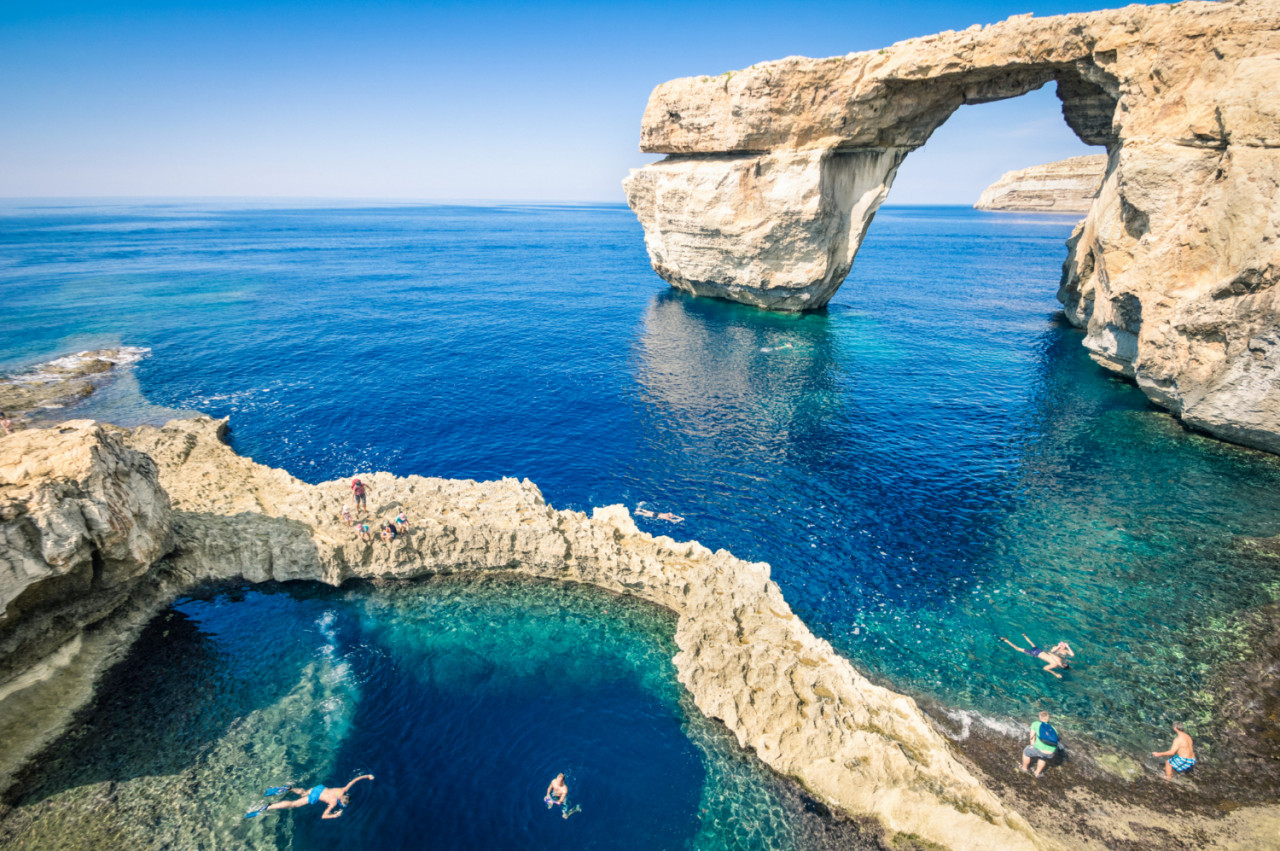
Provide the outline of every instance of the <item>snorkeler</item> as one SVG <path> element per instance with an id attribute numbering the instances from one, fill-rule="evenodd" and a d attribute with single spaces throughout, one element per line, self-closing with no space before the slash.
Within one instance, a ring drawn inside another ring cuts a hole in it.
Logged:
<path id="1" fill-rule="evenodd" d="M 246 818 L 251 818 L 268 811 L 302 807 L 322 802 L 327 805 L 320 818 L 327 819 L 338 818 L 343 814 L 345 807 L 350 804 L 349 789 L 357 782 L 364 779 L 373 780 L 374 776 L 369 773 L 355 778 L 343 787 L 327 787 L 320 785 L 315 786 L 310 789 L 291 788 L 286 791 L 299 796 L 295 799 L 276 802 L 268 805 L 260 805 L 246 813 Z M 267 790 L 267 794 L 278 794 L 286 790 L 279 787 Z"/>
<path id="2" fill-rule="evenodd" d="M 1061 641 L 1050 650 L 1046 650 L 1037 646 L 1024 632 L 1022 636 L 1030 646 L 1029 648 L 1020 647 L 1004 637 L 999 638 L 1017 651 L 1047 663 L 1043 669 L 1058 678 L 1062 678 L 1061 674 L 1057 673 L 1054 668 L 1068 669 L 1070 665 L 1060 654 L 1075 656 L 1067 642 Z"/>

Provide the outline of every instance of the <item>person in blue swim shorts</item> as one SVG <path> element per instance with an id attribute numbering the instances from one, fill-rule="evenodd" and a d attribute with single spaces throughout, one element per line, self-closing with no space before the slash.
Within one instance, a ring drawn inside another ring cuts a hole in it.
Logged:
<path id="1" fill-rule="evenodd" d="M 1166 780 L 1171 780 L 1175 771 L 1179 773 L 1185 772 L 1192 768 L 1197 762 L 1192 739 L 1185 731 L 1182 724 L 1174 722 L 1172 726 L 1176 734 L 1169 750 L 1164 752 L 1152 752 L 1152 757 L 1168 757 L 1165 766 L 1165 772 Z"/>
<path id="2" fill-rule="evenodd" d="M 326 787 L 319 784 L 309 789 L 291 788 L 290 792 L 299 796 L 295 799 L 275 802 L 268 806 L 266 810 L 276 810 L 308 806 L 324 802 L 326 806 L 321 818 L 328 819 L 340 817 L 350 801 L 348 793 L 351 787 L 362 779 L 374 780 L 374 775 L 362 775 L 355 778 L 343 787 Z"/>

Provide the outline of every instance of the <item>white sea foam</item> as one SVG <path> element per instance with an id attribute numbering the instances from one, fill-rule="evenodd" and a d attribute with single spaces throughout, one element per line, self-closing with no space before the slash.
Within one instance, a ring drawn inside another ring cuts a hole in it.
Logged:
<path id="1" fill-rule="evenodd" d="M 4 380 L 19 384 L 46 383 L 66 380 L 69 374 L 73 374 L 86 363 L 95 360 L 107 361 L 118 367 L 133 365 L 149 355 L 152 350 L 147 347 L 123 346 L 118 348 L 80 351 L 74 354 L 66 355 L 35 365 Z"/>
<path id="2" fill-rule="evenodd" d="M 964 741 L 970 737 L 975 724 L 1007 737 L 1017 738 L 1025 735 L 1025 728 L 1013 719 L 990 716 L 974 711 L 956 708 L 945 708 L 942 713 L 959 727 L 958 732 L 945 731 L 949 737 L 957 741 Z"/>

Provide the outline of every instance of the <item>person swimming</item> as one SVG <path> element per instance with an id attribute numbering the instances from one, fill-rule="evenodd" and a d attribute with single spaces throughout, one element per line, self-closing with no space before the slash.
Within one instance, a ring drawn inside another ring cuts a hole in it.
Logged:
<path id="1" fill-rule="evenodd" d="M 573 814 L 581 811 L 580 806 L 568 807 L 567 798 L 569 791 L 566 783 L 564 774 L 560 772 L 551 782 L 547 788 L 544 800 L 549 810 L 557 805 L 562 806 L 562 818 L 567 819 Z"/>
<path id="2" fill-rule="evenodd" d="M 1065 654 L 1074 657 L 1074 653 L 1066 641 L 1061 641 L 1050 650 L 1046 650 L 1037 646 L 1024 632 L 1021 636 L 1028 642 L 1029 648 L 1020 647 L 1003 636 L 999 639 L 1014 649 L 1031 657 L 1048 663 L 1042 668 L 1059 679 L 1063 677 L 1053 669 L 1058 668 L 1065 670 L 1070 668 L 1070 664 L 1060 654 Z"/>
<path id="3" fill-rule="evenodd" d="M 337 818 L 342 815 L 345 808 L 350 803 L 349 790 L 353 785 L 361 780 L 374 780 L 374 775 L 366 774 L 355 778 L 343 787 L 327 787 L 319 785 L 306 789 L 295 787 L 290 788 L 276 787 L 267 790 L 266 794 L 280 794 L 286 791 L 299 796 L 294 799 L 275 802 L 268 805 L 259 805 L 246 813 L 245 818 L 252 818 L 269 811 L 309 806 L 319 803 L 325 803 L 326 807 L 320 818 L 327 819 Z"/>

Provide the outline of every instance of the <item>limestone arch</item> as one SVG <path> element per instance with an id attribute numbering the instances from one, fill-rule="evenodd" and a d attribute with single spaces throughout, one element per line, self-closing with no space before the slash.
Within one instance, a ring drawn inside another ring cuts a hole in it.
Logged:
<path id="1" fill-rule="evenodd" d="M 842 282 L 901 161 L 962 105 L 1006 99 L 1055 81 L 1067 124 L 1086 144 L 1107 146 L 1109 163 L 1097 200 L 1068 244 L 1059 293 L 1067 318 L 1087 331 L 1084 344 L 1097 362 L 1134 379 L 1149 397 L 1195 427 L 1242 444 L 1280 453 L 1280 269 L 1280 109 L 1271 93 L 1280 89 L 1280 5 L 1265 0 L 1190 2 L 1042 18 L 1021 15 L 1001 23 L 905 41 L 879 50 L 821 59 L 792 57 L 713 77 L 686 78 L 662 84 L 652 94 L 642 122 L 641 149 L 667 158 L 634 171 L 624 182 L 629 202 L 644 227 L 646 245 L 654 270 L 675 288 L 787 312 L 823 307 Z"/>

